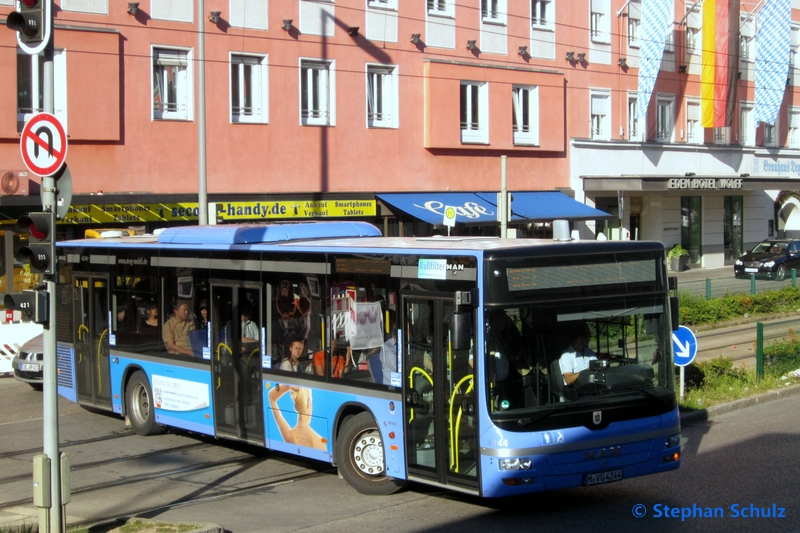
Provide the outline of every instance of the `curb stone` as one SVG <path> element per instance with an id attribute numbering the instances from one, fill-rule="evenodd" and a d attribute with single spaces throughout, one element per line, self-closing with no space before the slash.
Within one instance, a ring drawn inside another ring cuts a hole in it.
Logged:
<path id="1" fill-rule="evenodd" d="M 755 405 L 771 402 L 780 399 L 800 394 L 800 385 L 791 385 L 783 388 L 771 390 L 760 394 L 708 407 L 707 409 L 685 412 L 681 412 L 680 417 L 682 423 L 703 422 L 724 414 Z"/>
<path id="2" fill-rule="evenodd" d="M 210 523 L 197 523 L 177 521 L 178 522 L 142 518 L 133 516 L 131 517 L 124 517 L 104 522 L 87 525 L 72 524 L 68 524 L 69 529 L 85 527 L 92 531 L 109 531 L 115 528 L 121 527 L 132 521 L 155 524 L 191 525 L 196 527 L 184 533 L 225 533 L 225 529 L 218 525 Z"/>

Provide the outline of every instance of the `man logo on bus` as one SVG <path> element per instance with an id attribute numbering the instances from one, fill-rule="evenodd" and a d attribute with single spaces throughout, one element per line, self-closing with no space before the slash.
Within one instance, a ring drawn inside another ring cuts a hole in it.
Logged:
<path id="1" fill-rule="evenodd" d="M 599 425 L 601 423 L 602 419 L 602 411 L 594 411 L 593 414 L 593 422 L 595 425 Z"/>

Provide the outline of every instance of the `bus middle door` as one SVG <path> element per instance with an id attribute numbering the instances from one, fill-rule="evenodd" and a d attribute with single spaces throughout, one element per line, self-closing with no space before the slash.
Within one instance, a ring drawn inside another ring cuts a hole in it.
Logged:
<path id="1" fill-rule="evenodd" d="M 403 378 L 404 382 L 406 451 L 409 475 L 449 485 L 456 484 L 471 488 L 477 488 L 477 457 L 475 417 L 463 410 L 464 400 L 474 393 L 474 376 L 469 359 L 469 350 L 454 351 L 451 343 L 449 321 L 456 308 L 454 297 L 422 297 L 403 295 Z"/>
<path id="2" fill-rule="evenodd" d="M 75 360 L 77 397 L 79 403 L 107 408 L 111 408 L 111 393 L 109 355 L 109 325 L 111 321 L 108 300 L 108 276 L 82 275 L 75 274 L 74 281 L 73 315 L 76 331 L 73 332 L 76 347 Z"/>

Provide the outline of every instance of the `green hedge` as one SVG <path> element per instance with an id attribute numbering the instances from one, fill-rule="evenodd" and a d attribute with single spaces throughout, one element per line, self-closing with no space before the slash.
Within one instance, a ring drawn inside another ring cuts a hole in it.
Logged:
<path id="1" fill-rule="evenodd" d="M 735 294 L 707 300 L 702 296 L 686 292 L 680 292 L 680 324 L 688 326 L 692 325 L 709 324 L 755 315 L 764 315 L 780 312 L 800 310 L 800 288 L 784 287 L 783 289 L 751 295 L 747 294 Z"/>

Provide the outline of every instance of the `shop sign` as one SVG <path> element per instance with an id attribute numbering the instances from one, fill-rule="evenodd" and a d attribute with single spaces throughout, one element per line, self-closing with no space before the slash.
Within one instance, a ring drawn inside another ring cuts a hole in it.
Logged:
<path id="1" fill-rule="evenodd" d="M 679 189 L 706 190 L 723 189 L 727 190 L 732 189 L 742 189 L 743 178 L 674 178 L 668 180 L 668 189 Z"/>
<path id="2" fill-rule="evenodd" d="M 74 205 L 70 207 L 68 212 L 62 222 L 76 224 L 132 223 L 155 222 L 190 221 L 197 221 L 199 216 L 199 208 L 197 202 L 187 202 L 183 203 L 152 203 L 108 204 Z"/>
<path id="3" fill-rule="evenodd" d="M 216 218 L 227 221 L 240 220 L 318 218 L 374 217 L 377 212 L 377 200 L 332 200 L 296 201 L 217 202 L 216 207 Z"/>
<path id="4" fill-rule="evenodd" d="M 800 160 L 795 160 L 783 159 L 776 161 L 764 158 L 753 158 L 753 174 L 767 175 L 770 174 L 789 174 L 800 175 Z"/>

